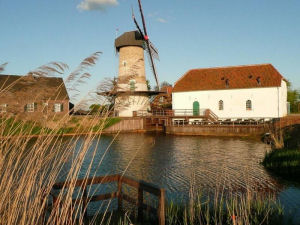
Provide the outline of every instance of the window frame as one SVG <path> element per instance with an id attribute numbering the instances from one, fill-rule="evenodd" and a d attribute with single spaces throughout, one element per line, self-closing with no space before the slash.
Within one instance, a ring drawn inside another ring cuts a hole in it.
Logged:
<path id="1" fill-rule="evenodd" d="M 229 79 L 227 79 L 226 78 L 225 83 L 226 88 L 229 88 Z"/>
<path id="2" fill-rule="evenodd" d="M 247 100 L 246 103 L 246 110 L 248 111 L 252 111 L 253 107 L 252 102 L 251 100 Z"/>
<path id="3" fill-rule="evenodd" d="M 63 103 L 54 103 L 53 107 L 53 111 L 56 113 L 63 112 Z M 57 110 L 58 109 L 60 110 Z"/>
<path id="4" fill-rule="evenodd" d="M 35 108 L 36 103 L 32 102 L 33 103 L 27 103 L 26 106 L 26 112 L 32 113 L 30 112 L 35 112 L 35 110 L 36 106 Z"/>
<path id="5" fill-rule="evenodd" d="M 7 111 L 7 104 L 0 104 L 0 113 L 6 113 Z"/>
<path id="6" fill-rule="evenodd" d="M 218 105 L 218 107 L 219 111 L 223 111 L 224 109 L 224 101 L 223 100 L 219 100 Z"/>
<path id="7" fill-rule="evenodd" d="M 135 91 L 136 89 L 136 81 L 135 80 L 131 80 L 130 79 L 129 84 L 130 91 Z"/>
<path id="8" fill-rule="evenodd" d="M 261 77 L 257 77 L 256 80 L 258 85 L 260 86 L 261 84 Z"/>

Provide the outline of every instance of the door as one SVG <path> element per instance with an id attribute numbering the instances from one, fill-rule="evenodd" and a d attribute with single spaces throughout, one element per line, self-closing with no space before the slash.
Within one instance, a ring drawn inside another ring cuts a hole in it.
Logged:
<path id="1" fill-rule="evenodd" d="M 199 107 L 200 109 L 199 102 L 198 101 L 194 101 L 193 104 L 193 116 L 198 116 L 199 114 L 199 110 L 200 112 Z"/>

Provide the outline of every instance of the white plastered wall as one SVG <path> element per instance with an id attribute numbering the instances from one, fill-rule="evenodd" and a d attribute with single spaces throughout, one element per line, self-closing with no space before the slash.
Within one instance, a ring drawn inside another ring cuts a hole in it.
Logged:
<path id="1" fill-rule="evenodd" d="M 258 88 L 240 89 L 213 90 L 203 91 L 179 92 L 174 92 L 172 95 L 172 103 L 176 115 L 176 110 L 181 109 L 193 109 L 193 102 L 198 101 L 201 109 L 210 109 L 220 118 L 276 118 L 286 116 L 287 112 L 287 93 L 286 82 L 282 81 L 281 87 Z M 246 100 L 251 100 L 252 104 L 252 110 L 246 110 Z M 219 110 L 219 100 L 223 100 L 224 106 L 224 110 Z"/>
<path id="2" fill-rule="evenodd" d="M 120 94 L 116 99 L 115 106 L 115 111 L 118 111 L 119 116 L 122 117 L 132 117 L 133 115 L 133 111 L 145 111 L 150 110 L 150 104 L 148 95 L 129 95 L 123 94 L 125 95 Z"/>

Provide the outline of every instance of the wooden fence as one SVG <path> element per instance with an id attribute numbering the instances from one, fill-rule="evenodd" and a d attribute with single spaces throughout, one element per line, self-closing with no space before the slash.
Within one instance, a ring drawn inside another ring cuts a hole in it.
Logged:
<path id="1" fill-rule="evenodd" d="M 110 133 L 121 132 L 133 131 L 142 130 L 144 129 L 144 125 L 143 118 L 121 118 L 123 119 L 119 122 L 111 126 L 104 130 L 104 132 Z"/>
<path id="2" fill-rule="evenodd" d="M 157 215 L 159 225 L 165 225 L 165 190 L 161 188 L 156 187 L 143 181 L 137 181 L 128 177 L 124 176 L 118 175 L 110 175 L 101 177 L 97 177 L 79 180 L 77 180 L 74 182 L 66 182 L 56 183 L 53 188 L 55 190 L 59 190 L 70 187 L 80 187 L 83 192 L 82 198 L 73 200 L 73 204 L 82 204 L 82 212 L 85 218 L 87 218 L 87 206 L 89 202 L 93 202 L 117 198 L 118 200 L 118 210 L 122 210 L 123 200 L 128 202 L 138 207 L 138 220 L 142 222 L 143 220 L 143 211 L 145 210 L 153 214 Z M 106 183 L 117 183 L 117 190 L 113 192 L 99 195 L 88 196 L 87 188 L 91 185 L 100 184 L 104 184 Z M 150 193 L 152 195 L 158 198 L 158 205 L 156 208 L 152 206 L 148 205 L 144 203 L 144 192 Z M 122 192 L 122 185 L 125 184 L 137 189 L 137 197 L 136 199 Z M 58 202 L 58 196 L 53 194 L 53 206 L 55 207 Z"/>

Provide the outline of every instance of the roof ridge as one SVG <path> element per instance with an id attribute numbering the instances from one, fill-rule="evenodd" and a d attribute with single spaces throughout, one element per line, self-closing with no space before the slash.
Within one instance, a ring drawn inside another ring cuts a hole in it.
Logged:
<path id="1" fill-rule="evenodd" d="M 0 74 L 0 76 L 6 76 L 21 77 L 26 77 L 29 75 L 25 74 L 27 75 L 23 75 L 9 74 Z M 65 79 L 63 77 L 53 76 L 41 76 L 38 78 L 52 78 L 61 79 Z"/>
<path id="2" fill-rule="evenodd" d="M 270 66 L 268 65 L 274 66 L 270 63 L 264 63 L 262 64 L 252 64 L 244 65 L 228 66 L 220 66 L 214 67 L 198 68 L 191 69 L 188 71 L 197 70 L 213 69 L 231 68 L 235 68 L 248 67 L 263 66 Z"/>
<path id="3" fill-rule="evenodd" d="M 0 76 L 17 76 L 21 77 L 25 75 L 10 74 L 0 74 Z"/>

